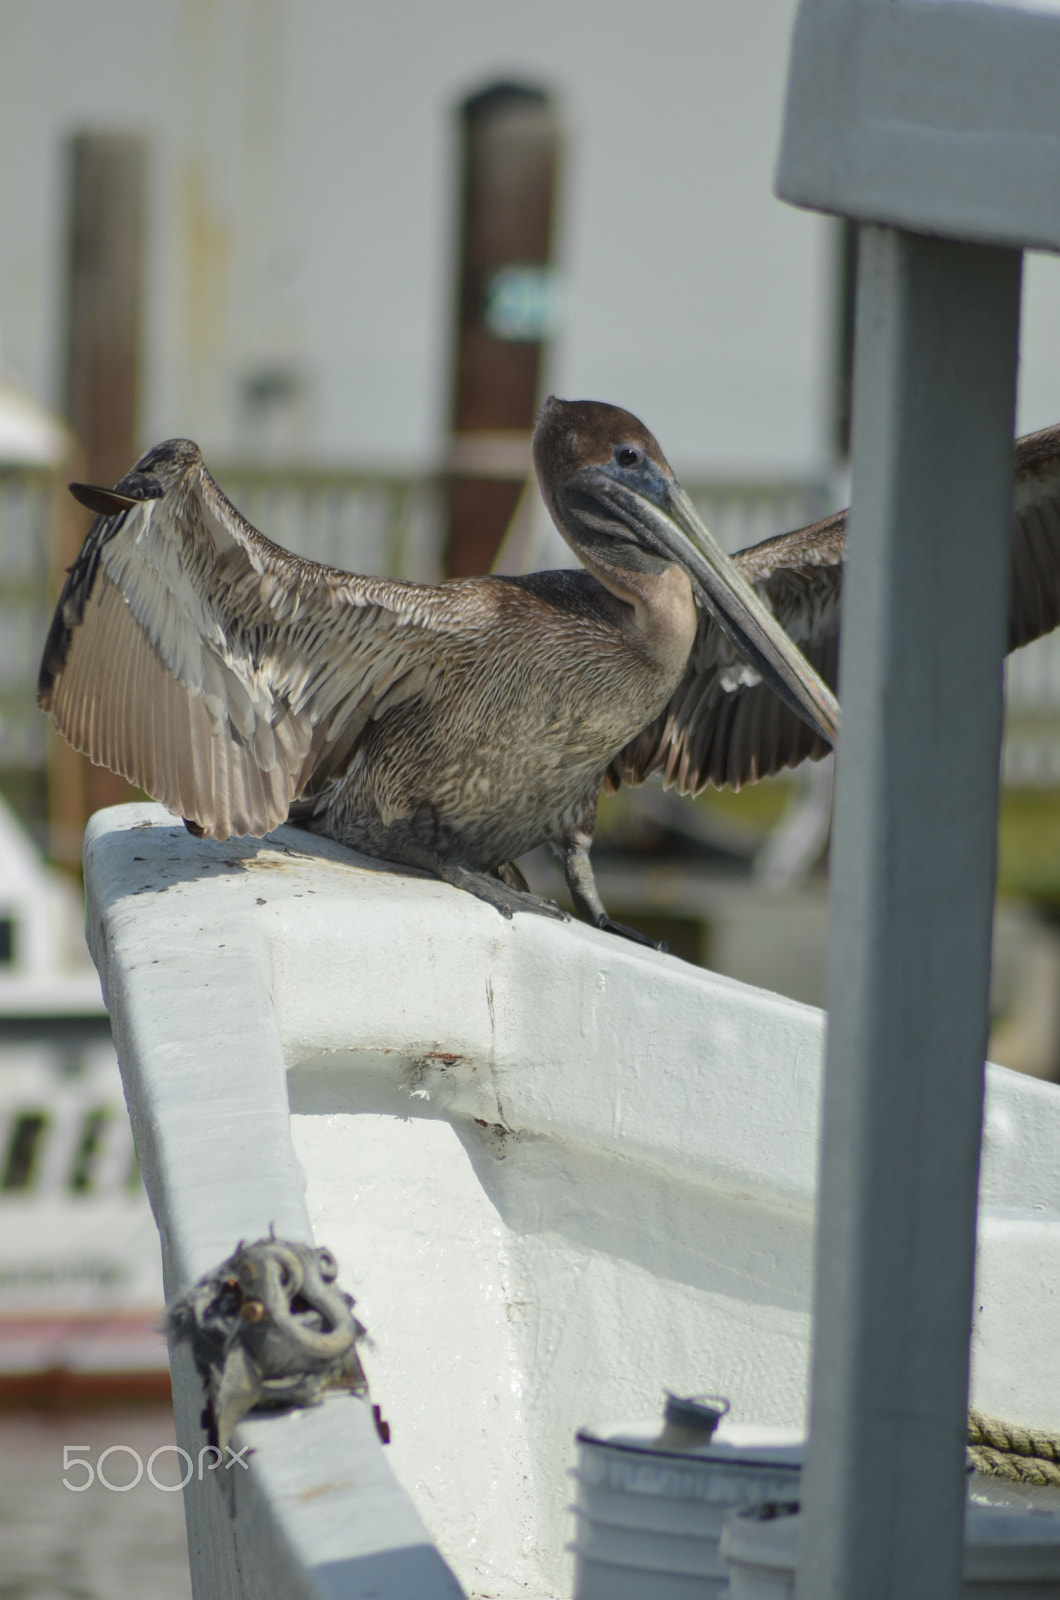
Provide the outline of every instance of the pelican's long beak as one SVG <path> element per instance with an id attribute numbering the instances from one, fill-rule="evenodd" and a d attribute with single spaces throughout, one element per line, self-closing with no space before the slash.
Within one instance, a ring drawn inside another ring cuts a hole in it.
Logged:
<path id="1" fill-rule="evenodd" d="M 835 697 L 736 566 L 715 541 L 685 491 L 672 479 L 666 485 L 667 510 L 604 471 L 596 482 L 596 492 L 628 523 L 636 523 L 654 545 L 687 570 L 698 598 L 744 658 L 749 661 L 778 696 L 821 737 L 835 744 L 840 724 L 840 708 Z"/>

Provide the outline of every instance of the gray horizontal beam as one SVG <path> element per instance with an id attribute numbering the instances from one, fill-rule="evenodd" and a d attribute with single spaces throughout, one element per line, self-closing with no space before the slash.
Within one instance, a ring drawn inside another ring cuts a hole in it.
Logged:
<path id="1" fill-rule="evenodd" d="M 1047 198 L 1060 192 L 1060 13 L 1046 6 L 971 0 L 802 0 L 795 25 L 776 189 L 790 203 L 854 218 L 963 240 L 1060 250 L 1060 209 Z"/>

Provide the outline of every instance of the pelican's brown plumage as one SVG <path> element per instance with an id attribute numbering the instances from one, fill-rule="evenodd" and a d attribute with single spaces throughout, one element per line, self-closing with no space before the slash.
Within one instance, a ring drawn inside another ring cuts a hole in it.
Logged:
<path id="1" fill-rule="evenodd" d="M 742 669 L 727 639 L 702 618 L 683 678 L 663 712 L 623 749 L 608 772 L 609 785 L 640 782 L 656 771 L 683 794 L 696 794 L 709 785 L 735 787 L 828 753 L 829 746 L 764 683 Z M 736 554 L 733 560 L 743 576 L 754 585 L 811 665 L 833 688 L 837 680 L 841 594 L 849 512 L 845 510 L 815 524 L 768 539 Z M 1015 441 L 1015 488 L 1009 582 L 1008 652 L 1052 631 L 1060 622 L 1060 424 Z"/>
<path id="2" fill-rule="evenodd" d="M 754 681 L 793 720 L 813 723 L 789 759 L 824 748 L 838 726 L 836 702 L 697 518 L 653 436 L 629 413 L 601 403 L 550 400 L 535 433 L 535 463 L 548 509 L 587 570 L 459 580 L 434 587 L 351 575 L 287 553 L 253 530 L 214 484 L 194 443 L 177 439 L 150 450 L 114 491 L 75 486 L 78 496 L 99 514 L 68 576 L 46 644 L 38 696 L 72 745 L 150 793 L 206 835 L 264 834 L 289 816 L 372 855 L 431 870 L 510 914 L 515 909 L 556 910 L 528 895 L 513 862 L 544 840 L 560 851 L 576 907 L 599 926 L 614 928 L 596 893 L 588 858 L 599 790 L 609 769 L 637 778 L 688 735 L 696 752 L 703 712 L 689 658 L 703 659 L 710 682 Z M 736 719 L 737 777 L 778 763 L 784 750 L 750 751 L 741 729 L 766 723 Z M 678 755 L 678 781 L 691 780 Z"/>

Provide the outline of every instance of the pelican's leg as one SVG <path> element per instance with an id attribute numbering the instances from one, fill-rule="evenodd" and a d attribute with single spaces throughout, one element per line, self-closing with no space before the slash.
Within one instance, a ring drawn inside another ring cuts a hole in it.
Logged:
<path id="1" fill-rule="evenodd" d="M 504 861 L 499 864 L 495 875 L 511 888 L 530 893 L 530 888 L 522 872 L 514 862 Z"/>
<path id="2" fill-rule="evenodd" d="M 568 887 L 576 910 L 589 922 L 602 931 L 608 931 L 655 949 L 666 952 L 668 948 L 664 942 L 657 942 L 638 931 L 612 919 L 606 911 L 597 889 L 589 855 L 590 836 L 578 834 L 568 839 L 563 846 L 555 846 L 561 858 Z"/>
<path id="3" fill-rule="evenodd" d="M 500 877 L 470 868 L 458 862 L 445 858 L 411 840 L 396 838 L 392 832 L 387 845 L 388 859 L 430 872 L 446 883 L 465 890 L 492 906 L 503 916 L 510 919 L 515 912 L 528 912 L 566 921 L 570 920 L 569 913 L 552 902 L 532 894 L 528 889 L 520 889 Z M 500 868 L 509 867 L 514 874 L 518 870 L 503 862 Z M 521 872 L 518 877 L 524 883 Z"/>

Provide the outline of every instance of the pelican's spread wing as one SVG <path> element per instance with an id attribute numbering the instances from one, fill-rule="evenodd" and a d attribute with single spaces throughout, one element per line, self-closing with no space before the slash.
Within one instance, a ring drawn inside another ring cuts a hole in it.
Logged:
<path id="1" fill-rule="evenodd" d="M 459 613 L 443 590 L 350 575 L 292 555 L 264 540 L 231 506 L 206 471 L 195 444 L 171 440 L 147 454 L 117 490 L 137 503 L 97 518 L 68 575 L 44 651 L 38 697 L 69 741 L 93 761 L 125 777 L 215 838 L 266 832 L 280 823 L 311 776 L 318 782 L 349 758 L 368 720 L 422 691 L 438 669 L 438 635 L 461 627 Z"/>
<path id="2" fill-rule="evenodd" d="M 737 787 L 808 759 L 819 759 L 829 748 L 741 663 L 709 617 L 703 617 L 684 677 L 663 714 L 623 750 L 610 769 L 611 781 L 639 782 L 656 771 L 683 793 L 697 793 L 708 785 Z M 844 511 L 809 527 L 768 539 L 734 556 L 743 575 L 754 584 L 807 659 L 834 690 L 837 681 L 840 607 L 847 515 Z M 1060 425 L 1017 440 L 1007 649 L 1013 650 L 1053 630 L 1060 622 Z"/>

